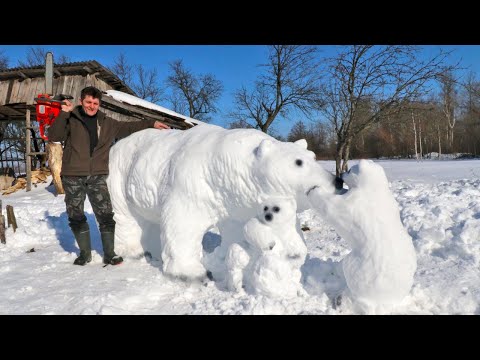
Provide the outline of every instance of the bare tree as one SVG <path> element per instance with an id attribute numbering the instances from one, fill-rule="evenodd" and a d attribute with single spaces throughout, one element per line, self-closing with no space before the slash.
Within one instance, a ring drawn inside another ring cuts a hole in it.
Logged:
<path id="1" fill-rule="evenodd" d="M 457 81 L 452 71 L 445 71 L 439 75 L 439 80 L 441 87 L 441 94 L 443 106 L 443 110 L 445 117 L 447 121 L 446 132 L 446 141 L 450 151 L 454 150 L 453 149 L 453 145 L 454 129 L 456 121 L 456 109 L 458 104 L 457 91 L 456 87 Z M 440 143 L 440 137 L 439 140 Z"/>
<path id="2" fill-rule="evenodd" d="M 174 111 L 180 114 L 188 114 L 190 113 L 188 107 L 188 102 L 186 102 L 184 97 L 183 94 L 178 91 L 174 90 L 169 97 L 169 100 L 172 106 L 173 111 Z"/>
<path id="3" fill-rule="evenodd" d="M 306 138 L 310 136 L 310 134 L 304 122 L 302 121 L 297 121 L 292 127 L 286 139 L 290 142 L 294 142 L 300 139 L 308 139 Z"/>
<path id="4" fill-rule="evenodd" d="M 235 96 L 236 109 L 230 115 L 233 119 L 247 122 L 256 128 L 266 133 L 274 120 L 279 116 L 285 118 L 292 109 L 299 110 L 309 117 L 314 107 L 315 100 L 318 100 L 320 92 L 318 66 L 315 62 L 315 56 L 318 48 L 311 46 L 289 45 L 274 45 L 269 47 L 268 63 L 260 65 L 266 70 L 256 82 L 253 90 L 248 90 L 244 87 L 236 91 Z"/>
<path id="5" fill-rule="evenodd" d="M 9 60 L 7 56 L 5 55 L 3 50 L 0 50 L 0 71 L 7 69 L 8 67 Z"/>
<path id="6" fill-rule="evenodd" d="M 109 69 L 127 85 L 132 88 L 132 89 L 139 98 L 155 103 L 159 102 L 164 99 L 164 89 L 159 85 L 157 69 L 147 70 L 141 65 L 130 64 L 127 59 L 125 53 L 121 52 L 114 60 L 114 64 Z"/>
<path id="7" fill-rule="evenodd" d="M 305 139 L 308 145 L 308 149 L 314 152 L 317 156 L 317 158 L 326 158 L 329 152 L 329 148 L 331 141 L 331 136 L 329 136 L 329 130 L 326 124 L 322 122 L 318 121 L 309 123 L 307 127 L 303 121 L 297 121 L 293 126 L 287 136 L 286 140 L 290 142 L 294 142 L 300 139 Z"/>
<path id="8" fill-rule="evenodd" d="M 414 113 L 414 111 L 412 108 L 411 113 L 412 121 L 413 125 L 414 139 L 415 157 L 417 161 L 422 157 L 422 154 L 418 152 L 418 147 L 417 130 L 416 121 Z M 420 139 L 420 145 L 421 143 L 421 137 Z"/>
<path id="9" fill-rule="evenodd" d="M 463 107 L 467 113 L 470 112 L 479 115 L 480 113 L 480 82 L 476 78 L 476 74 L 473 72 L 469 72 L 466 77 L 466 81 L 462 84 L 463 88 L 463 96 L 464 100 L 463 103 Z"/>
<path id="10" fill-rule="evenodd" d="M 329 74 L 329 81 L 325 87 L 325 105 L 320 108 L 332 124 L 337 138 L 337 145 L 335 157 L 337 176 L 348 170 L 348 162 L 352 143 L 357 136 L 374 124 L 384 121 L 397 112 L 412 99 L 417 98 L 427 92 L 430 81 L 446 70 L 453 69 L 453 66 L 447 67 L 441 67 L 448 54 L 442 52 L 424 61 L 419 54 L 420 48 L 416 46 L 392 46 L 355 45 L 343 48 L 335 58 L 330 59 Z M 359 109 L 368 100 L 372 105 L 367 116 L 359 116 Z"/>
<path id="11" fill-rule="evenodd" d="M 402 110 L 398 112 L 397 120 L 396 121 L 408 123 L 408 119 L 405 119 L 405 115 L 409 115 L 412 125 L 411 131 L 413 132 L 413 145 L 416 161 L 423 160 L 423 144 L 426 138 L 429 134 L 425 130 L 422 138 L 422 131 L 428 128 L 429 123 L 432 123 L 432 118 L 436 118 L 438 117 L 433 115 L 438 107 L 436 103 L 431 99 L 428 101 L 422 101 L 418 99 L 414 99 L 404 106 Z M 400 136 L 398 129 L 396 136 Z"/>
<path id="12" fill-rule="evenodd" d="M 45 64 L 46 55 L 48 51 L 41 47 L 35 47 L 37 48 L 30 47 L 27 53 L 26 61 L 19 60 L 18 63 L 20 67 L 31 67 Z M 54 62 L 57 64 L 64 64 L 70 62 L 70 58 L 62 53 L 59 57 L 54 56 Z"/>
<path id="13" fill-rule="evenodd" d="M 254 127 L 245 121 L 243 120 L 237 120 L 239 121 L 231 122 L 229 125 L 229 129 L 245 128 L 249 129 L 254 128 Z"/>
<path id="14" fill-rule="evenodd" d="M 461 89 L 462 89 L 461 98 L 462 118 L 458 125 L 457 138 L 456 136 L 457 142 L 461 147 L 463 152 L 471 153 L 475 155 L 479 154 L 480 134 L 480 83 L 477 79 L 476 73 L 471 71 L 467 75 Z"/>
<path id="15" fill-rule="evenodd" d="M 171 100 L 175 110 L 179 112 L 183 111 L 187 108 L 189 117 L 208 122 L 210 118 L 208 114 L 217 112 L 216 102 L 220 97 L 223 91 L 223 84 L 211 74 L 200 75 L 196 76 L 190 70 L 186 69 L 181 60 L 177 60 L 170 63 L 170 74 L 166 82 L 173 88 L 173 94 Z"/>
<path id="16" fill-rule="evenodd" d="M 133 66 L 128 63 L 125 53 L 121 52 L 119 56 L 114 59 L 114 64 L 110 69 L 113 73 L 117 75 L 125 84 L 130 85 L 132 82 L 133 74 L 133 70 L 134 70 Z"/>
<path id="17" fill-rule="evenodd" d="M 131 85 L 132 88 L 141 99 L 147 100 L 153 103 L 159 102 L 163 97 L 163 90 L 158 84 L 157 76 L 157 71 L 155 68 L 151 70 L 147 70 L 141 65 L 136 65 L 137 81 Z"/>

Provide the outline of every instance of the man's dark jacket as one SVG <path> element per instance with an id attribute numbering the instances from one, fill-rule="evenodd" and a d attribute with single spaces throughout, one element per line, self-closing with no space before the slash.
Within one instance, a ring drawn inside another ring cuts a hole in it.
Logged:
<path id="1" fill-rule="evenodd" d="M 128 122 L 118 121 L 106 116 L 103 112 L 97 111 L 97 118 L 98 142 L 94 150 L 92 156 L 90 156 L 90 136 L 80 111 L 81 106 L 77 106 L 70 112 L 61 111 L 59 115 L 51 126 L 47 130 L 47 135 L 50 140 L 56 142 L 64 142 L 61 175 L 72 176 L 105 175 L 109 174 L 109 153 L 110 147 L 115 139 L 121 138 L 129 135 L 134 132 L 148 128 L 153 128 L 155 120 L 151 120 Z"/>

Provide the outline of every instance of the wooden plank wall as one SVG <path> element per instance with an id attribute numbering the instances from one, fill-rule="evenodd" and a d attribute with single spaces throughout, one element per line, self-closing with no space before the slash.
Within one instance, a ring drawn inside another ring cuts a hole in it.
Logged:
<path id="1" fill-rule="evenodd" d="M 116 120 L 125 121 L 140 121 L 140 119 L 139 119 L 112 111 L 113 110 L 106 109 L 101 107 L 101 111 L 103 112 L 108 116 Z"/>
<path id="2" fill-rule="evenodd" d="M 28 79 L 32 81 L 28 89 L 25 93 L 24 98 L 23 100 L 29 105 L 31 105 L 35 103 L 34 98 L 35 98 L 40 94 L 41 94 L 45 92 L 45 83 L 42 77 L 42 79 L 38 78 L 34 78 L 32 79 Z"/>
<path id="3" fill-rule="evenodd" d="M 0 83 L 0 105 L 4 105 L 6 102 L 6 98 L 10 81 L 3 81 L 1 82 Z"/>
<path id="4" fill-rule="evenodd" d="M 22 81 L 14 80 L 8 80 L 0 82 L 0 105 L 20 103 L 25 103 L 30 105 L 34 104 L 34 98 L 38 96 L 38 94 L 45 92 L 45 83 L 43 78 L 29 78 Z M 10 82 L 12 82 L 12 87 L 9 98 L 7 98 Z"/>
<path id="5" fill-rule="evenodd" d="M 61 93 L 61 89 L 63 88 L 65 80 L 65 76 L 61 76 L 63 77 L 55 78 L 54 78 L 52 86 L 52 91 L 55 93 L 53 94 L 57 94 Z"/>
<path id="6" fill-rule="evenodd" d="M 40 94 L 46 93 L 45 92 L 45 81 L 42 79 L 38 78 L 37 82 L 36 80 L 36 85 L 32 98 L 32 104 L 35 103 L 33 100 L 35 98 Z"/>
<path id="7" fill-rule="evenodd" d="M 10 103 L 17 103 L 20 101 L 17 101 L 17 96 L 20 86 L 20 84 L 18 80 L 16 80 L 13 82 L 13 86 L 10 94 L 10 98 L 8 99 L 7 97 L 7 102 Z"/>

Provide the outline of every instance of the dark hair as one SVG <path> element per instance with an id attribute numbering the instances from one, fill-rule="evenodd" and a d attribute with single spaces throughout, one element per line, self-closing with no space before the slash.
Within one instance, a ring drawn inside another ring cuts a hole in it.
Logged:
<path id="1" fill-rule="evenodd" d="M 102 96 L 102 93 L 98 88 L 91 86 L 87 87 L 85 87 L 81 92 L 81 100 L 84 100 L 87 95 L 91 96 L 94 98 L 101 100 Z"/>

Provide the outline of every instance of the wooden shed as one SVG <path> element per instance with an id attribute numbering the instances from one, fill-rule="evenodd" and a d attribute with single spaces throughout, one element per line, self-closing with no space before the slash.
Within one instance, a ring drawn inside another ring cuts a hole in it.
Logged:
<path id="1" fill-rule="evenodd" d="M 144 106 L 121 101 L 106 92 L 112 90 L 136 97 L 136 93 L 108 69 L 93 59 L 89 61 L 69 63 L 53 66 L 53 72 L 52 95 L 61 94 L 73 96 L 73 101 L 77 104 L 82 89 L 87 86 L 94 86 L 104 92 L 100 109 L 108 116 L 121 121 L 139 121 L 149 119 L 160 120 L 173 128 L 185 130 L 197 124 L 191 119 L 166 109 L 156 106 Z M 26 131 L 25 142 L 26 146 L 23 154 L 17 150 L 17 155 L 10 154 L 10 159 L 12 163 L 16 155 L 17 161 L 21 161 L 23 156 L 24 168 L 27 173 L 31 165 L 25 159 L 34 160 L 34 157 L 45 154 L 45 143 L 39 136 L 36 118 L 34 97 L 46 92 L 46 69 L 44 65 L 25 68 L 16 67 L 0 71 L 0 125 L 12 122 L 23 122 Z M 8 147 L 4 134 L 0 131 L 0 159 L 2 168 L 10 167 L 7 158 L 2 157 Z M 16 170 L 17 174 L 22 172 L 20 165 Z M 29 151 L 32 147 L 36 151 Z M 32 163 L 35 169 L 36 164 Z M 3 125 L 0 130 L 4 129 Z"/>
<path id="2" fill-rule="evenodd" d="M 45 67 L 41 65 L 27 68 L 13 68 L 0 71 L 0 121 L 11 120 L 25 120 L 26 109 L 30 109 L 35 116 L 35 105 L 34 98 L 45 91 Z M 95 60 L 82 62 L 68 63 L 54 66 L 53 81 L 53 94 L 63 94 L 73 96 L 76 102 L 79 98 L 81 90 L 87 86 L 94 86 L 103 91 L 112 90 L 120 91 L 130 95 L 136 96 L 135 92 L 109 70 Z M 107 95 L 102 98 L 101 110 L 109 116 L 122 121 L 133 121 L 145 119 L 155 119 L 163 121 L 175 128 L 185 129 L 193 126 L 185 121 L 186 117 L 170 112 L 164 112 L 150 109 L 139 106 L 134 106 L 117 101 Z"/>

